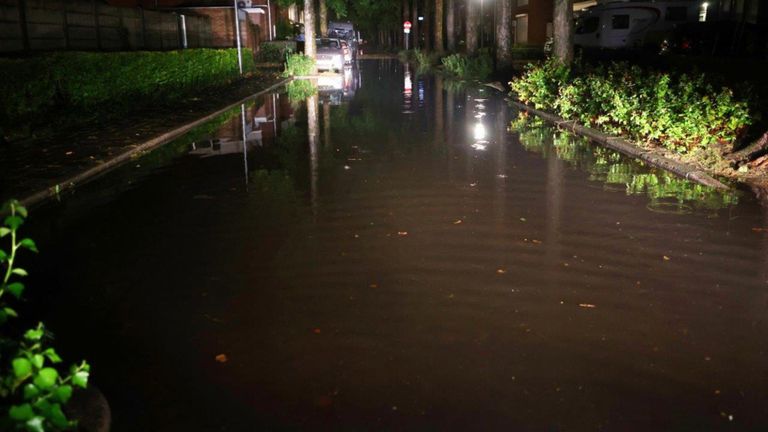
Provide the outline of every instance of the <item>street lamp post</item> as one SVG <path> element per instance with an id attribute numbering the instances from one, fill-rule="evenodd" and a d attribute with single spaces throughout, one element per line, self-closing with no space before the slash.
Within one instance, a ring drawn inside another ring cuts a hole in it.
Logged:
<path id="1" fill-rule="evenodd" d="M 239 15 L 238 0 L 233 0 L 234 8 L 234 15 L 236 35 L 236 42 L 238 58 L 238 65 L 240 76 L 243 72 L 242 60 L 241 39 L 239 21 Z"/>

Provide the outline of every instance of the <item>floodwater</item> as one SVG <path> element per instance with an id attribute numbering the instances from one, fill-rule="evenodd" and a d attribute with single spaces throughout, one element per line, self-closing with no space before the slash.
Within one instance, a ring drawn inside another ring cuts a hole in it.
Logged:
<path id="1" fill-rule="evenodd" d="M 71 362 L 86 357 L 93 365 L 93 380 L 112 404 L 114 431 L 385 430 L 517 430 L 536 431 L 767 430 L 768 420 L 768 217 L 749 192 L 717 193 L 645 167 L 534 122 L 522 122 L 493 90 L 463 89 L 456 84 L 406 70 L 398 62 L 373 61 L 347 73 L 341 83 L 323 82 L 320 94 L 303 100 L 304 84 L 261 98 L 177 141 L 32 212 L 26 233 L 39 241 L 40 255 L 27 258 L 34 311 L 56 334 L 55 344 Z"/>

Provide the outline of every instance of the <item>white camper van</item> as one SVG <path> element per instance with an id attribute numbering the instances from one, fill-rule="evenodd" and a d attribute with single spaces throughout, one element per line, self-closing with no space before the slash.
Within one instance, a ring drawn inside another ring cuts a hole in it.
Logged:
<path id="1" fill-rule="evenodd" d="M 698 21 L 702 6 L 706 11 L 707 3 L 695 0 L 685 1 L 663 1 L 609 0 L 600 2 L 595 6 L 586 9 L 577 17 L 574 41 L 575 46 L 586 48 L 609 48 L 614 49 L 627 48 L 658 47 L 661 43 L 679 24 Z"/>

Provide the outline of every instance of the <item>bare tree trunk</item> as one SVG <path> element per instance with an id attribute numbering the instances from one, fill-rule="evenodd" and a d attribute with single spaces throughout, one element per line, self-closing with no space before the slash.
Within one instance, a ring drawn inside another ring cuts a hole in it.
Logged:
<path id="1" fill-rule="evenodd" d="M 466 35 L 465 39 L 466 43 L 466 50 L 467 54 L 472 55 L 476 53 L 478 48 L 479 12 L 478 7 L 473 0 L 466 0 Z"/>
<path id="2" fill-rule="evenodd" d="M 442 53 L 444 50 L 443 27 L 444 13 L 444 0 L 435 0 L 434 37 L 434 50 L 438 53 Z"/>
<path id="3" fill-rule="evenodd" d="M 502 70 L 511 66 L 512 56 L 511 50 L 512 46 L 511 24 L 512 14 L 512 0 L 497 0 L 497 5 L 496 38 L 496 53 L 497 69 Z"/>
<path id="4" fill-rule="evenodd" d="M 554 57 L 567 64 L 572 63 L 574 55 L 573 40 L 574 40 L 573 17 L 573 0 L 554 0 L 554 17 L 553 21 L 554 33 Z"/>
<path id="5" fill-rule="evenodd" d="M 446 10 L 445 25 L 446 29 L 447 49 L 452 52 L 456 50 L 456 42 L 455 19 L 455 0 L 446 0 Z"/>
<path id="6" fill-rule="evenodd" d="M 316 61 L 316 51 L 315 28 L 315 19 L 314 0 L 304 0 L 304 10 L 305 50 L 305 55 L 309 57 L 314 61 Z M 311 72 L 316 72 L 316 69 Z"/>
<path id="7" fill-rule="evenodd" d="M 326 0 L 319 0 L 319 25 L 320 33 L 319 37 L 328 37 L 328 9 L 327 5 Z"/>
<path id="8" fill-rule="evenodd" d="M 418 6 L 419 0 L 412 0 L 412 15 L 411 13 L 412 21 L 411 19 L 412 25 L 413 42 L 412 47 L 414 49 L 419 49 L 419 31 L 418 10 Z"/>

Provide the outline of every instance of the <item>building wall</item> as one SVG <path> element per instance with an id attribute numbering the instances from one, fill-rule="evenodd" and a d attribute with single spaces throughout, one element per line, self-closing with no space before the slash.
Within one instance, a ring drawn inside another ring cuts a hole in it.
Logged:
<path id="1" fill-rule="evenodd" d="M 551 36 L 551 25 L 553 18 L 553 0 L 510 0 L 517 2 L 517 8 L 515 13 L 516 35 L 516 44 L 544 45 L 548 36 Z M 525 24 L 527 17 L 527 27 Z"/>
<path id="2" fill-rule="evenodd" d="M 183 48 L 179 16 L 171 12 L 149 11 L 138 8 L 127 8 L 110 6 L 99 2 L 84 0 L 1 0 L 0 5 L 0 52 L 11 52 L 49 50 L 131 50 L 139 49 L 166 50 Z M 211 35 L 210 23 L 207 18 L 188 14 L 186 21 L 188 47 L 206 47 Z"/>

